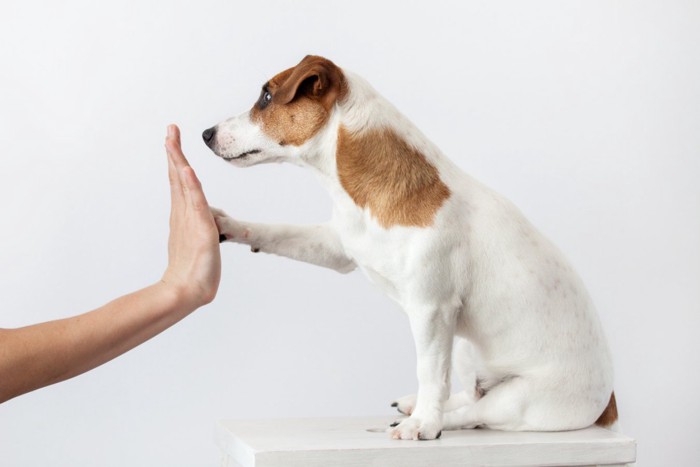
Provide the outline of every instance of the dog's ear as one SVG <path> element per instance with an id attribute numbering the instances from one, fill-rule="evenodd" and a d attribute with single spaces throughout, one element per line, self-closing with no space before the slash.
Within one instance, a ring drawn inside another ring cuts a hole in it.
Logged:
<path id="1" fill-rule="evenodd" d="M 278 89 L 274 96 L 275 101 L 283 105 L 289 103 L 297 97 L 303 95 L 318 100 L 328 111 L 344 92 L 345 84 L 342 72 L 332 61 L 319 56 L 307 55 L 297 66 L 292 69 L 291 73 Z"/>

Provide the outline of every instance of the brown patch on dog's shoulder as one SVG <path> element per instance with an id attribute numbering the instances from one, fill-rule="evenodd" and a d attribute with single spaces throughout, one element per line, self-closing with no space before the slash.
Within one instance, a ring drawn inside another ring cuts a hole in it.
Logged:
<path id="1" fill-rule="evenodd" d="M 325 125 L 336 102 L 345 98 L 347 91 L 347 84 L 341 69 L 328 59 L 316 56 L 307 56 L 299 64 L 276 75 L 263 88 L 260 99 L 251 110 L 251 119 L 261 125 L 263 131 L 280 145 L 301 145 L 312 137 Z M 271 93 L 271 100 L 263 105 L 262 101 L 266 92 Z"/>
<path id="2" fill-rule="evenodd" d="M 615 396 L 614 392 L 612 392 L 608 405 L 600 416 L 595 423 L 595 425 L 603 427 L 609 427 L 615 423 L 618 419 L 618 413 L 617 409 Z"/>
<path id="3" fill-rule="evenodd" d="M 437 169 L 428 161 L 424 155 L 401 138 L 392 130 L 384 128 L 368 130 L 355 134 L 340 126 L 338 136 L 336 160 L 339 178 L 342 186 L 358 206 L 367 208 L 380 225 L 386 228 L 396 225 L 407 226 L 426 227 L 432 224 L 435 214 L 450 195 L 450 191 L 440 178 Z"/>

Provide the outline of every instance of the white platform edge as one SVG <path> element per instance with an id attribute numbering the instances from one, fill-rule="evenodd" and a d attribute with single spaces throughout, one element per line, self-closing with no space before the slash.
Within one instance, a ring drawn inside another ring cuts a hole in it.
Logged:
<path id="1" fill-rule="evenodd" d="M 391 441 L 386 433 L 371 433 L 366 430 L 372 427 L 386 427 L 392 417 L 359 417 L 354 418 L 322 418 L 267 420 L 221 420 L 216 426 L 216 440 L 230 467 L 326 467 L 330 466 L 443 467 L 497 466 L 504 467 L 589 466 L 612 466 L 633 463 L 636 457 L 636 442 L 629 437 L 597 427 L 571 432 L 549 433 L 514 433 L 480 430 L 445 431 L 439 441 Z"/>

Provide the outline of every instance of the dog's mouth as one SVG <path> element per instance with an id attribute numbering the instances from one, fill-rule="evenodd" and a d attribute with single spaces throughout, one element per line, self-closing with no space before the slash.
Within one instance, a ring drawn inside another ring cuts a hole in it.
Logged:
<path id="1" fill-rule="evenodd" d="M 232 160 L 244 158 L 250 155 L 259 153 L 262 151 L 259 149 L 255 149 L 247 151 L 246 151 L 234 156 L 222 156 L 223 159 L 228 160 Z"/>

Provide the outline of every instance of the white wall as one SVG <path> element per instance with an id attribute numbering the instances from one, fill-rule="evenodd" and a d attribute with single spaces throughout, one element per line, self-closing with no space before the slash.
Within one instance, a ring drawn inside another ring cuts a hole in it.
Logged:
<path id="1" fill-rule="evenodd" d="M 159 278 L 166 260 L 168 194 L 163 139 L 166 123 L 180 123 L 185 147 L 212 203 L 243 219 L 306 223 L 327 219 L 330 201 L 312 175 L 289 165 L 236 170 L 213 156 L 200 140 L 200 131 L 251 106 L 264 80 L 310 53 L 324 55 L 366 77 L 469 173 L 509 196 L 576 264 L 597 303 L 614 352 L 617 374 L 616 389 L 625 432 L 638 439 L 640 466 L 694 465 L 700 457 L 699 431 L 700 217 L 700 7 L 695 1 L 479 2 L 294 1 L 230 2 L 209 0 L 194 2 L 154 1 L 113 2 L 45 1 L 4 3 L 0 11 L 0 327 L 14 327 L 83 312 Z M 414 389 L 414 353 L 407 323 L 400 310 L 357 273 L 347 276 L 271 256 L 253 255 L 244 248 L 225 244 L 222 288 L 215 302 L 136 350 L 80 378 L 15 399 L 0 406 L 0 464 L 10 466 L 216 465 L 218 453 L 212 439 L 214 422 L 223 418 L 390 414 L 389 401 Z"/>

